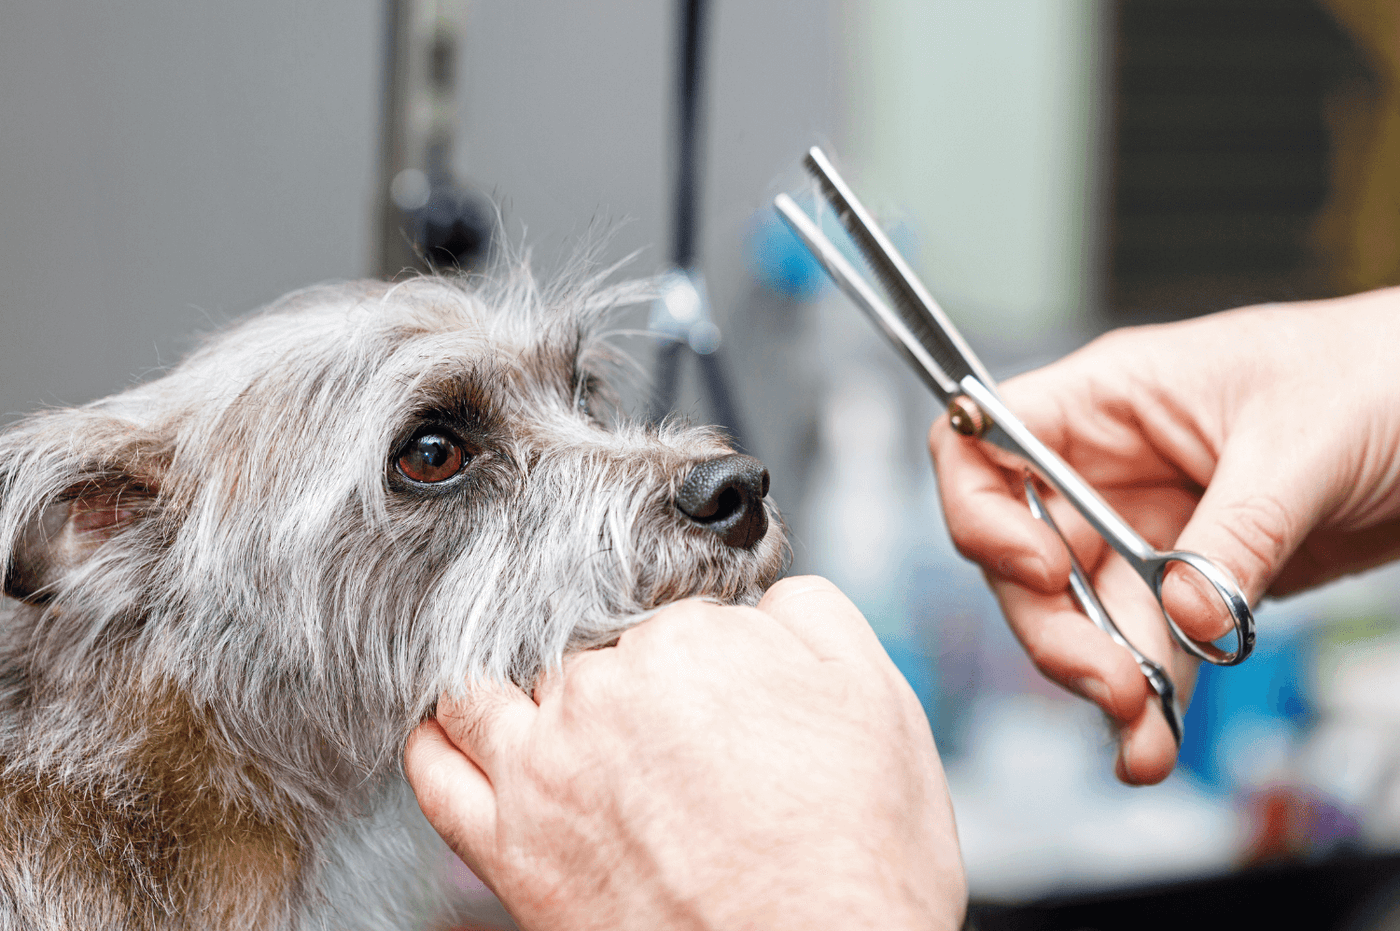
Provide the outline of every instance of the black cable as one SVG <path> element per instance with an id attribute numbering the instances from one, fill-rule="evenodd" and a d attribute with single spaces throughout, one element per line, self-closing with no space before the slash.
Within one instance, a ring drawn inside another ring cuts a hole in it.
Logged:
<path id="1" fill-rule="evenodd" d="M 677 268 L 689 271 L 695 262 L 698 221 L 698 204 L 700 141 L 699 125 L 701 100 L 705 10 L 705 0 L 681 0 L 680 21 L 681 31 L 677 94 L 677 168 L 675 192 L 672 261 Z"/>
<path id="2" fill-rule="evenodd" d="M 652 405 L 650 420 L 654 423 L 659 422 L 671 412 L 678 391 L 679 371 L 682 355 L 688 348 L 686 343 L 679 339 L 667 339 L 658 346 L 655 364 Z"/>
<path id="3" fill-rule="evenodd" d="M 679 0 L 677 11 L 679 28 L 676 82 L 676 168 L 673 209 L 672 265 L 689 272 L 696 258 L 697 207 L 699 178 L 699 128 L 704 15 L 704 0 Z M 659 349 L 656 360 L 651 420 L 659 421 L 672 411 L 679 384 L 679 370 L 685 345 L 683 340 L 664 344 Z"/>
<path id="4" fill-rule="evenodd" d="M 698 249 L 701 134 L 700 129 L 705 30 L 707 23 L 706 0 L 680 0 L 679 15 L 680 30 L 677 81 L 676 164 L 672 261 L 675 267 L 693 273 Z M 715 418 L 730 434 L 736 447 L 743 448 L 741 427 L 720 359 L 712 353 L 697 354 L 704 386 L 710 398 Z M 682 340 L 664 344 L 657 353 L 652 414 L 652 421 L 659 421 L 673 409 L 679 382 L 679 367 L 688 347 Z"/>
<path id="5" fill-rule="evenodd" d="M 709 394 L 715 419 L 729 433 L 732 444 L 738 451 L 748 452 L 741 429 L 736 405 L 728 389 L 728 383 L 723 366 L 717 352 L 697 355 L 704 384 Z"/>

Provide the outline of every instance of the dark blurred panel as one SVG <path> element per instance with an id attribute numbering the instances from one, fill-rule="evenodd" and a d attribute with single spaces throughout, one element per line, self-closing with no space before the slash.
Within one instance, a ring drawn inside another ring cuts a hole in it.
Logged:
<path id="1" fill-rule="evenodd" d="M 1400 855 L 1377 857 L 1349 857 L 1318 863 L 1262 867 L 1229 876 L 1133 890 L 1062 897 L 1023 905 L 1007 906 L 972 903 L 968 927 L 977 931 L 1168 931 L 1240 931 L 1257 928 L 1302 929 L 1309 931 L 1386 931 L 1400 921 L 1396 888 L 1400 880 Z"/>
<path id="2" fill-rule="evenodd" d="M 1115 119 L 1108 292 L 1110 312 L 1118 319 L 1168 319 L 1256 301 L 1321 296 L 1336 290 L 1314 245 L 1314 230 L 1332 183 L 1328 109 L 1339 90 L 1370 81 L 1361 56 L 1344 31 L 1315 0 L 1120 0 L 1116 8 Z"/>

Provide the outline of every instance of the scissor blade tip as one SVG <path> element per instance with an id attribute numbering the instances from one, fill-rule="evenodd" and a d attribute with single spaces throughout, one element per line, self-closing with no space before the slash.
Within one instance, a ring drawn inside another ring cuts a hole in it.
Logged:
<path id="1" fill-rule="evenodd" d="M 824 178 L 831 163 L 822 149 L 817 146 L 812 146 L 808 151 L 803 161 L 805 166 L 809 172 Z"/>
<path id="2" fill-rule="evenodd" d="M 776 211 L 786 220 L 790 219 L 794 214 L 801 213 L 801 209 L 796 203 L 786 192 L 778 194 L 774 199 L 773 205 Z"/>

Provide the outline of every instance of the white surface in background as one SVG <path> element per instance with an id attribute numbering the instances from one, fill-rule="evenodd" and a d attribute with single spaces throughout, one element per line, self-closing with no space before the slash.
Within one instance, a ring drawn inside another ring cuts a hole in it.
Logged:
<path id="1" fill-rule="evenodd" d="M 1400 722 L 1400 669 L 1400 633 L 1392 632 L 1390 636 L 1368 641 L 1364 648 L 1334 649 L 1324 655 L 1320 664 L 1320 692 L 1325 698 L 1327 710 L 1333 713 L 1360 719 L 1379 718 L 1391 723 Z"/>
<path id="2" fill-rule="evenodd" d="M 923 245 L 920 267 L 927 285 L 965 332 L 1014 342 L 1081 321 L 1093 294 L 1095 168 L 1105 92 L 1101 77 L 1103 4 L 1049 0 L 872 0 L 852 6 L 850 146 L 846 160 L 865 171 L 852 171 L 850 180 L 876 211 L 891 203 L 908 212 Z"/>
<path id="3" fill-rule="evenodd" d="M 1023 696 L 1002 696 L 989 699 L 975 712 L 967 754 L 949 766 L 948 774 L 972 895 L 985 899 L 1022 899 L 1063 891 L 1107 888 L 1225 871 L 1235 863 L 1244 841 L 1243 826 L 1227 800 L 1209 797 L 1178 776 L 1151 788 L 1131 788 L 1113 781 L 1111 740 L 1099 714 L 1088 703 Z"/>
<path id="4" fill-rule="evenodd" d="M 881 373 L 861 364 L 851 365 L 845 387 L 828 398 L 821 423 L 823 459 L 818 474 L 819 486 L 836 491 L 822 496 L 812 527 L 812 544 L 820 565 L 828 572 L 839 572 L 843 586 L 858 592 L 888 584 L 890 568 L 899 564 L 898 548 L 902 542 L 907 503 L 890 491 L 905 484 L 896 472 L 900 463 L 889 451 L 897 444 L 901 412 L 896 394 Z"/>

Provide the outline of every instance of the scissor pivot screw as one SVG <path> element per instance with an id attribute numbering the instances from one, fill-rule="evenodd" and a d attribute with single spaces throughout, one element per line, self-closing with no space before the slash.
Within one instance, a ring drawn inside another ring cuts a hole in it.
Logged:
<path id="1" fill-rule="evenodd" d="M 976 438 L 983 436 L 991 422 L 977 404 L 965 396 L 958 396 L 949 403 L 948 410 L 951 425 L 955 431 L 962 435 Z"/>

